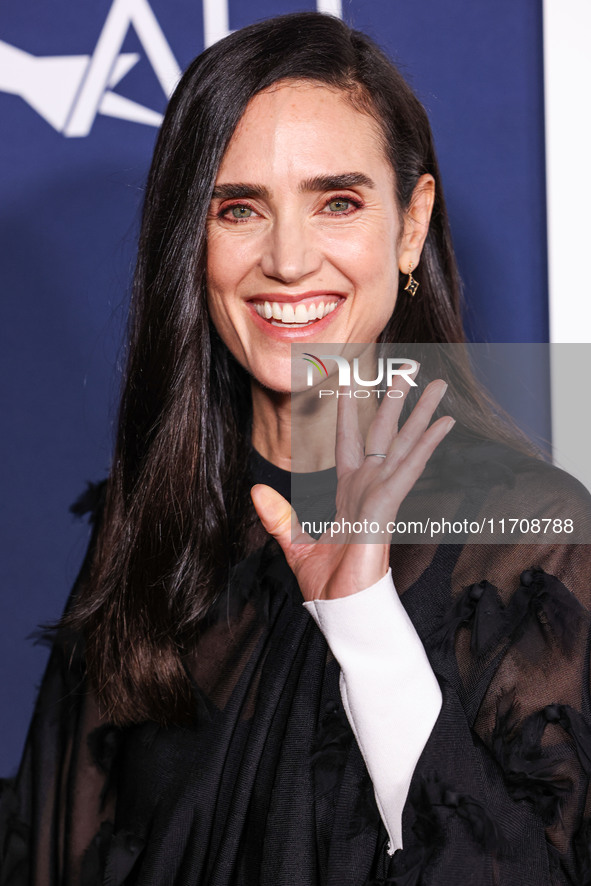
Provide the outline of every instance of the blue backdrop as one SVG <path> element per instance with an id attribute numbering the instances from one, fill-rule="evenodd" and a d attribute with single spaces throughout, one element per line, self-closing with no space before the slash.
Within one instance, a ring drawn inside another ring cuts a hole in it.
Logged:
<path id="1" fill-rule="evenodd" d="M 17 764 L 47 652 L 26 639 L 39 623 L 59 616 L 86 546 L 89 528 L 73 519 L 67 509 L 88 481 L 104 477 L 108 469 L 119 377 L 118 358 L 132 267 L 142 189 L 170 78 L 204 48 L 204 12 L 212 34 L 225 0 L 96 0 L 91 4 L 62 0 L 4 0 L 0 20 L 0 111 L 4 132 L 0 147 L 0 213 L 4 320 L 2 324 L 3 448 L 2 585 L 0 609 L 1 707 L 0 774 L 10 775 Z M 468 326 L 477 341 L 546 341 L 548 336 L 545 220 L 541 1 L 525 0 L 343 0 L 343 18 L 376 38 L 400 65 L 429 112 L 434 129 L 468 307 Z M 284 0 L 228 0 L 229 27 L 234 29 L 276 13 L 316 8 L 314 4 Z"/>

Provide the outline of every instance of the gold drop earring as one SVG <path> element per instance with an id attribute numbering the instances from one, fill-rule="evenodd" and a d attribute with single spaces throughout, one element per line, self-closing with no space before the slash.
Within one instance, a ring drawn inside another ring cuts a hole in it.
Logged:
<path id="1" fill-rule="evenodd" d="M 414 296 L 420 284 L 413 278 L 412 274 L 413 262 L 409 263 L 408 276 L 408 280 L 404 288 L 412 296 Z"/>

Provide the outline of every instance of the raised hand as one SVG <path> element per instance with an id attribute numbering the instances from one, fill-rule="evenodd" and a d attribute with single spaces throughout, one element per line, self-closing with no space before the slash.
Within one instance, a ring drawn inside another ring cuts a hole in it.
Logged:
<path id="1" fill-rule="evenodd" d="M 303 531 L 291 506 L 281 495 L 270 487 L 258 483 L 251 491 L 254 506 L 266 530 L 277 539 L 297 580 L 305 600 L 338 598 L 360 591 L 378 581 L 388 570 L 391 536 L 385 528 L 388 521 L 393 521 L 403 500 L 421 475 L 430 456 L 455 423 L 451 417 L 445 416 L 429 424 L 448 385 L 439 378 L 427 386 L 409 417 L 399 431 L 398 424 L 408 386 L 404 382 L 400 386 L 403 397 L 397 398 L 385 397 L 369 429 L 364 449 L 354 398 L 340 397 L 338 403 L 336 446 L 337 492 L 335 521 L 367 522 L 380 527 L 360 542 L 360 537 L 340 533 L 337 541 L 326 533 L 317 540 Z"/>

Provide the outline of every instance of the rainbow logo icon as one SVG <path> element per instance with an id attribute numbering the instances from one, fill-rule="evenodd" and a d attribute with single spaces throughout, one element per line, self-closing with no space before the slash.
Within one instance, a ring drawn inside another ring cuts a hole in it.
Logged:
<path id="1" fill-rule="evenodd" d="M 323 362 L 319 358 L 312 354 L 308 353 L 305 353 L 301 356 L 304 360 L 316 368 L 322 374 L 326 377 L 328 377 L 328 372 Z"/>

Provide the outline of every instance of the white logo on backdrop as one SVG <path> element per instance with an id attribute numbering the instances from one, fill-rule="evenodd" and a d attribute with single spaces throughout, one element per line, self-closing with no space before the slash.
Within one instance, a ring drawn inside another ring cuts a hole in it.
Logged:
<path id="1" fill-rule="evenodd" d="M 88 136 L 97 114 L 158 127 L 162 121 L 161 113 L 112 91 L 141 58 L 139 53 L 121 53 L 121 47 L 132 25 L 166 97 L 170 97 L 181 75 L 179 66 L 148 0 L 114 0 L 92 55 L 35 56 L 0 40 L 0 91 L 19 95 L 56 130 L 67 137 Z M 205 43 L 208 47 L 229 33 L 229 0 L 202 0 Z M 341 17 L 341 0 L 317 0 L 317 10 Z"/>

